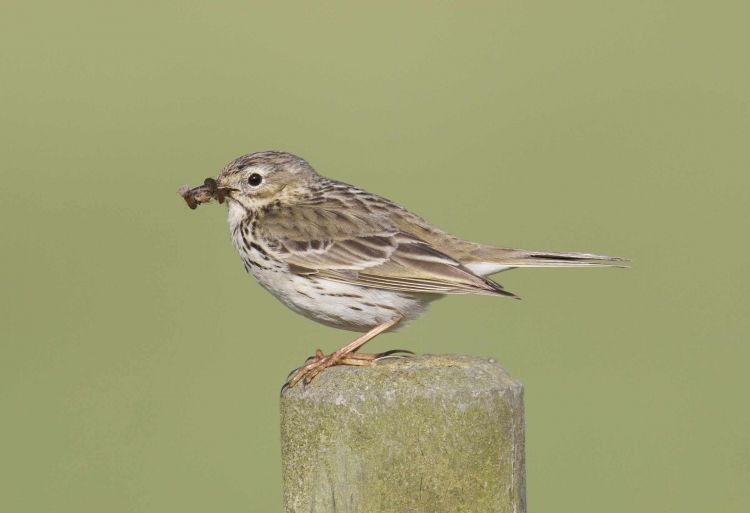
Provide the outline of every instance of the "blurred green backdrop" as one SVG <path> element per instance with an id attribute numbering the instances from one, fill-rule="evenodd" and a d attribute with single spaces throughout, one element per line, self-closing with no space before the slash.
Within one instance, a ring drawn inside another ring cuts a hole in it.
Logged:
<path id="1" fill-rule="evenodd" d="M 748 214 L 750 110 L 748 10 L 730 2 L 387 2 L 355 3 L 219 2 L 44 2 L 4 0 L 0 23 L 2 135 L 0 416 L 0 509 L 3 513 L 281 511 L 277 395 L 286 373 L 318 346 L 332 351 L 352 335 L 317 325 L 285 309 L 246 275 L 229 241 L 223 206 L 189 211 L 175 191 L 183 183 L 197 184 L 240 153 L 280 148 L 302 155 L 323 173 L 393 198 L 453 233 L 478 241 L 538 249 L 590 251 L 632 257 L 631 270 L 518 270 L 498 278 L 524 302 L 481 297 L 452 297 L 435 304 L 425 318 L 398 334 L 379 338 L 371 348 L 409 347 L 419 352 L 459 352 L 496 357 L 527 386 L 528 499 L 533 511 L 586 512 L 665 511 L 747 511 L 750 495 L 750 414 L 748 410 Z"/>

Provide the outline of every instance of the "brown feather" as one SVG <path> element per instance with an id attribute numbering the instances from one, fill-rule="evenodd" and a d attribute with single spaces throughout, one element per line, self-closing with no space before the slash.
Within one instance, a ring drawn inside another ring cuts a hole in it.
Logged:
<path id="1" fill-rule="evenodd" d="M 366 208 L 367 203 L 360 199 L 353 209 L 341 210 L 342 197 L 338 195 L 336 201 L 290 207 L 278 206 L 267 210 L 258 220 L 257 238 L 268 248 L 281 248 L 275 256 L 290 265 L 295 272 L 302 274 L 313 274 L 337 281 L 380 288 L 410 292 L 426 292 L 442 294 L 462 294 L 469 293 L 514 296 L 498 284 L 475 274 L 458 261 L 410 233 L 400 231 L 385 214 L 357 215 L 357 207 Z M 311 240 L 322 241 L 318 249 L 312 249 Z"/>

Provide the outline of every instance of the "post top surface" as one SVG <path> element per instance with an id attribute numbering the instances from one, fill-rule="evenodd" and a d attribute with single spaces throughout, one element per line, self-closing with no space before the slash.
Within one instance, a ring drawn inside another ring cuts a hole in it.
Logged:
<path id="1" fill-rule="evenodd" d="M 391 358 L 379 361 L 375 366 L 336 366 L 325 370 L 308 385 L 300 384 L 282 392 L 282 401 L 302 400 L 307 401 L 339 402 L 354 396 L 361 400 L 379 397 L 388 398 L 394 394 L 407 393 L 413 397 L 432 397 L 458 394 L 477 397 L 487 394 L 496 394 L 511 390 L 517 394 L 522 388 L 522 384 L 516 380 L 500 365 L 492 359 L 463 355 L 420 355 L 403 358 Z"/>

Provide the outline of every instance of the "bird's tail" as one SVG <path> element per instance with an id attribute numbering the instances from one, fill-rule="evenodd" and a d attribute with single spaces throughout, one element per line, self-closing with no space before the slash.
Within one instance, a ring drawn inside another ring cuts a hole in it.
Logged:
<path id="1" fill-rule="evenodd" d="M 474 268 L 481 274 L 486 276 L 504 270 L 519 267 L 627 267 L 627 260 L 623 258 L 587 253 L 534 251 L 509 248 L 500 248 L 488 246 L 481 246 L 471 253 L 470 260 L 462 262 L 470 268 Z"/>

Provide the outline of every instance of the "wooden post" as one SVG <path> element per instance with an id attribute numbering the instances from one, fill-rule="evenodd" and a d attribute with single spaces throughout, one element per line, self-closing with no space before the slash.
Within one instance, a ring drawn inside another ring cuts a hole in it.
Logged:
<path id="1" fill-rule="evenodd" d="M 286 513 L 489 513 L 526 511 L 525 478 L 523 387 L 493 360 L 464 356 L 425 356 L 381 361 L 374 367 L 334 367 L 322 372 L 309 386 L 299 385 L 283 393 L 281 399 L 281 428 L 284 504 Z"/>

